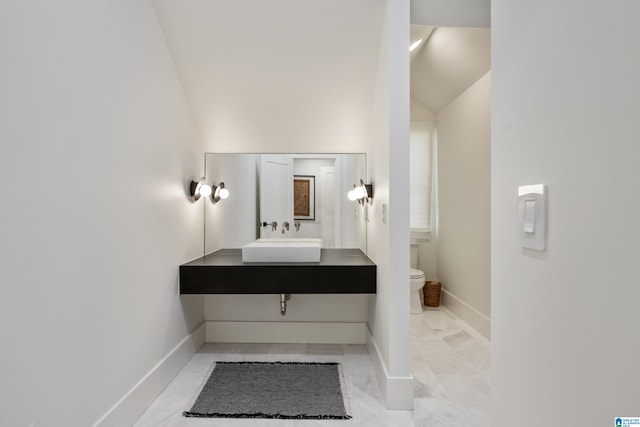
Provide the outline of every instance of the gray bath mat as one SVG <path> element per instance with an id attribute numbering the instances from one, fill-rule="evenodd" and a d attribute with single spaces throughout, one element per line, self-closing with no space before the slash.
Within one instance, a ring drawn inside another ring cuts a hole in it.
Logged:
<path id="1" fill-rule="evenodd" d="M 339 363 L 267 362 L 216 362 L 214 369 L 191 409 L 182 414 L 187 417 L 254 418 L 310 419 L 349 419 L 341 371 Z"/>

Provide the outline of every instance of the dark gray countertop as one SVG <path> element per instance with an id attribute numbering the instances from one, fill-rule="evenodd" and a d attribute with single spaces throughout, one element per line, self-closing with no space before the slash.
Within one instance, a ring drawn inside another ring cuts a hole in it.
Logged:
<path id="1" fill-rule="evenodd" d="M 242 265 L 249 266 L 277 266 L 290 265 L 299 266 L 303 265 L 316 266 L 376 266 L 360 249 L 321 249 L 321 258 L 319 263 L 309 262 L 311 263 L 290 262 L 276 263 L 272 262 L 266 263 L 246 263 L 242 261 L 242 249 L 222 249 L 184 264 L 186 266 L 238 266 Z"/>

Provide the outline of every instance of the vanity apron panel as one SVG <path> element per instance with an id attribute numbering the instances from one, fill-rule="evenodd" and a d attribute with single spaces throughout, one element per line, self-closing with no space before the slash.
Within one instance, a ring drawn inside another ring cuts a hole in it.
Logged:
<path id="1" fill-rule="evenodd" d="M 376 293 L 376 266 L 360 249 L 322 249 L 321 261 L 317 263 L 243 263 L 240 249 L 223 249 L 180 266 L 180 294 L 283 294 L 354 293 Z"/>

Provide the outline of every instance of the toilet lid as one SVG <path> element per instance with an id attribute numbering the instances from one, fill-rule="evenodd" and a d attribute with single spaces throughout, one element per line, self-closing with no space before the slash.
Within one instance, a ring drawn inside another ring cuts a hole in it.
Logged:
<path id="1" fill-rule="evenodd" d="M 424 273 L 422 271 L 415 269 L 411 268 L 413 269 L 410 269 L 410 278 L 420 278 L 424 277 Z"/>

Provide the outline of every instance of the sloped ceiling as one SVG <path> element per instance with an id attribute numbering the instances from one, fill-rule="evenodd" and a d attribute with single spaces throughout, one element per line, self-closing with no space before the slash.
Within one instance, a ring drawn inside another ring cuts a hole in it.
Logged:
<path id="1" fill-rule="evenodd" d="M 426 36 L 422 44 L 411 54 L 411 97 L 435 115 L 491 69 L 490 38 L 490 29 L 459 28 L 411 26 L 411 42 Z"/>
<path id="2" fill-rule="evenodd" d="M 284 0 L 273 1 L 255 0 L 154 0 L 154 5 L 193 115 L 207 150 L 224 151 L 256 151 L 256 140 L 265 147 L 259 150 L 272 152 L 303 151 L 361 151 L 365 148 L 373 95 L 384 15 L 384 0 L 324 0 L 318 1 Z M 424 40 L 411 55 L 411 95 L 413 104 L 418 103 L 435 115 L 490 69 L 490 29 L 454 28 L 411 25 L 410 41 Z M 292 144 L 300 144 L 295 151 Z"/>
<path id="3" fill-rule="evenodd" d="M 436 27 L 435 26 L 431 26 L 411 25 L 410 30 L 410 46 L 412 46 L 414 42 L 418 43 L 417 47 L 414 50 L 410 51 L 410 60 L 412 64 L 415 58 L 422 50 L 422 48 Z"/>
<path id="4" fill-rule="evenodd" d="M 379 48 L 384 19 L 384 0 L 332 0 L 312 1 L 290 0 L 267 1 L 263 0 L 154 0 L 154 5 L 196 122 L 207 149 L 225 151 L 256 150 L 256 140 L 265 146 L 264 151 L 292 151 L 292 141 L 298 141 L 300 151 L 322 148 L 337 151 L 362 150 L 367 130 L 376 75 Z"/>

